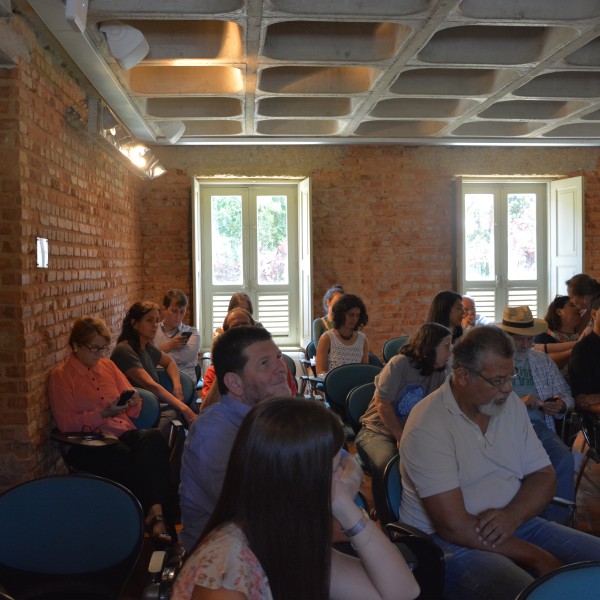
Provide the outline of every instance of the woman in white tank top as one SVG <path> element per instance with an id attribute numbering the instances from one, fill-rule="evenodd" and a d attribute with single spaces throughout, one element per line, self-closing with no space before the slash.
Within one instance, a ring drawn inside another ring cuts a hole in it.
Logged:
<path id="1" fill-rule="evenodd" d="M 358 330 L 366 325 L 368 321 L 368 317 L 364 303 L 359 297 L 351 294 L 344 294 L 334 305 L 332 310 L 333 328 L 322 335 L 317 346 L 316 361 L 317 374 L 321 375 L 336 367 L 346 364 L 357 363 L 368 363 L 369 348 L 366 336 Z"/>

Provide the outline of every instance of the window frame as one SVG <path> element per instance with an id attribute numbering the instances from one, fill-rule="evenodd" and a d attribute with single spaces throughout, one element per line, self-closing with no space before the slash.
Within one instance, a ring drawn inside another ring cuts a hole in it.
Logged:
<path id="1" fill-rule="evenodd" d="M 209 179 L 195 178 L 194 182 L 192 207 L 193 241 L 193 260 L 194 318 L 201 335 L 203 352 L 209 351 L 212 343 L 213 330 L 212 306 L 208 309 L 212 285 L 207 286 L 203 275 L 210 279 L 210 262 L 206 262 L 207 241 L 206 236 L 211 227 L 206 216 L 203 199 L 216 189 L 262 191 L 263 195 L 282 187 L 294 192 L 295 196 L 293 203 L 289 203 L 288 222 L 288 244 L 294 248 L 288 247 L 289 286 L 294 292 L 289 294 L 289 338 L 274 334 L 274 341 L 284 349 L 296 349 L 303 348 L 310 338 L 310 319 L 312 295 L 311 281 L 312 259 L 310 204 L 310 181 L 306 179 L 291 178 L 281 179 L 231 179 L 213 178 Z M 245 291 L 253 299 L 255 318 L 260 321 L 259 309 L 255 287 L 256 272 L 250 280 L 245 281 L 245 285 L 235 287 L 235 291 Z M 248 232 L 246 225 L 255 228 L 256 224 L 251 216 L 244 228 Z M 283 286 L 275 286 L 280 292 Z"/>

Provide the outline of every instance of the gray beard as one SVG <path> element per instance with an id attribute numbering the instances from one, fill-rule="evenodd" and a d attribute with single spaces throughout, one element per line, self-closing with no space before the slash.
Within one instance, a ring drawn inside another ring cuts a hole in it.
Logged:
<path id="1" fill-rule="evenodd" d="M 489 417 L 494 417 L 498 416 L 502 413 L 506 406 L 506 402 L 499 404 L 497 404 L 493 401 L 487 404 L 486 404 L 479 407 L 479 412 Z"/>

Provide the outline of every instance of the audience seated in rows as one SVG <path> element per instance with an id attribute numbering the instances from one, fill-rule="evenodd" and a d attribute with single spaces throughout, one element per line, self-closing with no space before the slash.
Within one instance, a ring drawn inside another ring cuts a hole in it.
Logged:
<path id="1" fill-rule="evenodd" d="M 69 463 L 78 469 L 116 481 L 131 490 L 139 500 L 146 516 L 146 524 L 151 538 L 159 547 L 176 542 L 175 514 L 170 487 L 169 450 L 165 439 L 157 429 L 138 430 L 131 420 L 139 415 L 142 401 L 136 393 L 123 407 L 117 405 L 120 394 L 132 388 L 129 381 L 113 362 L 102 356 L 109 348 L 111 336 L 107 326 L 101 319 L 87 316 L 75 320 L 68 342 L 73 352 L 65 363 L 55 368 L 49 376 L 48 395 L 53 416 L 60 432 L 98 432 L 118 437 L 117 443 L 100 447 L 73 444 L 67 450 Z"/>
<path id="2" fill-rule="evenodd" d="M 315 345 L 318 345 L 319 340 L 323 333 L 333 328 L 333 318 L 332 309 L 337 300 L 343 296 L 345 292 L 341 285 L 336 284 L 328 288 L 323 297 L 324 316 L 319 318 L 314 319 L 312 326 L 312 340 Z"/>
<path id="3" fill-rule="evenodd" d="M 266 328 L 242 326 L 230 329 L 219 336 L 214 343 L 212 353 L 221 398 L 219 402 L 200 412 L 186 439 L 182 461 L 180 495 L 183 528 L 181 532 L 181 541 L 188 552 L 194 547 L 213 511 L 220 493 L 232 445 L 243 418 L 254 404 L 265 398 L 291 394 L 286 379 L 287 368 L 281 357 L 281 353 Z"/>
<path id="4" fill-rule="evenodd" d="M 189 557 L 175 582 L 173 600 L 187 600 L 213 597 L 300 600 L 363 600 L 373 598 L 392 600 L 406 600 L 418 597 L 419 587 L 402 556 L 384 534 L 353 501 L 363 476 L 356 462 L 342 450 L 344 435 L 339 417 L 319 403 L 291 398 L 274 398 L 253 408 L 244 420 L 232 449 L 223 487 L 210 520 L 196 548 Z M 350 539 L 358 559 L 332 549 L 331 514 L 337 519 Z"/>
<path id="5" fill-rule="evenodd" d="M 502 322 L 497 325 L 510 336 L 515 348 L 514 359 L 516 371 L 512 383 L 513 392 L 524 402 L 534 430 L 548 455 L 556 473 L 557 483 L 556 496 L 569 501 L 575 501 L 574 476 L 574 459 L 571 451 L 556 434 L 555 418 L 563 419 L 567 411 L 574 407 L 574 401 L 569 386 L 557 367 L 547 354 L 533 350 L 533 336 L 546 330 L 546 323 L 543 319 L 533 318 L 529 306 L 505 307 Z M 566 523 L 570 515 L 568 508 L 549 505 L 542 515 L 545 519 Z"/>
<path id="6" fill-rule="evenodd" d="M 593 330 L 573 347 L 569 368 L 569 377 L 576 404 L 578 409 L 600 414 L 600 292 L 591 297 L 589 304 L 593 323 Z"/>
<path id="7" fill-rule="evenodd" d="M 344 294 L 333 306 L 332 312 L 333 322 L 333 328 L 325 332 L 321 337 L 317 346 L 316 359 L 316 365 L 317 375 L 323 375 L 332 369 L 345 364 L 360 363 L 369 364 L 369 347 L 367 338 L 359 329 L 365 326 L 368 322 L 368 315 L 362 299 L 352 294 Z"/>
<path id="8" fill-rule="evenodd" d="M 185 373 L 195 385 L 198 379 L 196 369 L 198 362 L 198 354 L 200 350 L 200 334 L 196 328 L 183 323 L 188 304 L 188 298 L 182 290 L 172 289 L 167 292 L 163 298 L 162 315 L 162 320 L 158 328 L 153 342 L 155 346 L 168 355 L 175 361 L 179 370 Z"/>
<path id="9" fill-rule="evenodd" d="M 130 307 L 123 321 L 122 328 L 117 344 L 111 355 L 111 359 L 127 377 L 132 385 L 146 389 L 154 394 L 161 402 L 168 403 L 172 410 L 163 411 L 159 427 L 166 437 L 168 433 L 168 424 L 173 418 L 181 416 L 189 426 L 197 415 L 185 404 L 178 366 L 172 358 L 153 344 L 159 322 L 159 308 L 156 303 L 147 302 L 137 302 Z M 159 382 L 158 374 L 156 370 L 158 366 L 163 367 L 173 383 L 173 394 L 166 390 Z"/>
<path id="10" fill-rule="evenodd" d="M 387 362 L 380 374 L 375 377 L 375 391 L 374 396 L 367 410 L 361 419 L 362 426 L 355 440 L 357 450 L 365 464 L 369 465 L 372 478 L 372 487 L 376 506 L 384 506 L 384 499 L 379 497 L 383 487 L 382 483 L 384 470 L 391 458 L 398 453 L 398 447 L 406 420 L 410 412 L 416 404 L 444 383 L 446 375 L 445 369 L 451 353 L 451 331 L 446 327 L 433 322 L 421 326 L 401 349 L 400 353 Z"/>
<path id="11" fill-rule="evenodd" d="M 452 331 L 452 342 L 456 341 L 463 333 L 462 324 L 464 313 L 463 303 L 461 295 L 453 291 L 445 290 L 437 294 L 432 301 L 430 307 L 427 322 L 434 323 L 438 323 L 447 327 Z"/>
<path id="12" fill-rule="evenodd" d="M 466 333 L 453 348 L 452 375 L 441 387 L 415 406 L 408 418 L 400 444 L 402 487 L 400 520 L 428 532 L 452 558 L 446 562 L 444 598 L 448 600 L 512 600 L 538 576 L 543 575 L 564 564 L 600 559 L 600 539 L 536 516 L 544 510 L 555 494 L 556 478 L 548 456 L 533 429 L 524 404 L 512 390 L 511 382 L 514 375 L 514 346 L 509 336 L 497 326 L 481 326 Z"/>

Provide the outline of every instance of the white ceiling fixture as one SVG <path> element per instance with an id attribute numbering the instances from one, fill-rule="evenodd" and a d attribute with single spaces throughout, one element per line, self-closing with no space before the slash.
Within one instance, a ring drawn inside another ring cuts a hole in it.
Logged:
<path id="1" fill-rule="evenodd" d="M 111 54 L 119 61 L 124 70 L 128 70 L 140 63 L 147 55 L 149 51 L 149 45 L 141 31 L 129 25 L 117 22 L 105 22 L 100 24 L 99 29 L 106 37 Z"/>
<path id="2" fill-rule="evenodd" d="M 159 131 L 165 139 L 169 140 L 169 143 L 174 144 L 181 138 L 184 133 L 186 128 L 185 124 L 181 121 L 163 121 L 161 122 L 157 122 L 156 125 Z"/>

